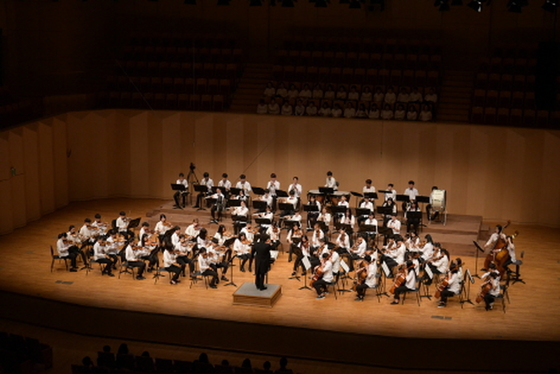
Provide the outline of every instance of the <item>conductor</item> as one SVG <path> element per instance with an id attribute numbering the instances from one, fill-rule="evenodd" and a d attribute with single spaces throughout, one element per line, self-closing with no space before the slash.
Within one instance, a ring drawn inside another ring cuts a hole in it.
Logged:
<path id="1" fill-rule="evenodd" d="M 270 265 L 270 250 L 273 248 L 267 243 L 269 236 L 265 234 L 257 235 L 257 242 L 253 245 L 252 249 L 255 260 L 255 284 L 257 288 L 262 291 L 268 289 L 264 284 L 265 276 L 269 269 Z"/>

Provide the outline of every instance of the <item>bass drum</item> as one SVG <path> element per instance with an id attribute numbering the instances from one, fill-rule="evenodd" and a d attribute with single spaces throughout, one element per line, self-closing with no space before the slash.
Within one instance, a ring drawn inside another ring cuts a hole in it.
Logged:
<path id="1" fill-rule="evenodd" d="M 445 211 L 446 203 L 446 190 L 433 190 L 431 194 L 432 201 L 431 206 L 432 204 L 432 210 L 440 212 Z"/>

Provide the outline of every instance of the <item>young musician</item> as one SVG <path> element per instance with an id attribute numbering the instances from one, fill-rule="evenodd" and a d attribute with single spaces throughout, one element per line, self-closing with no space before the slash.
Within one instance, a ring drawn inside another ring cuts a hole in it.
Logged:
<path id="1" fill-rule="evenodd" d="M 217 200 L 216 201 L 212 207 L 211 209 L 211 213 L 212 219 L 211 223 L 216 223 L 216 225 L 221 218 L 222 213 L 225 209 L 225 197 L 222 193 L 221 188 L 217 188 L 215 194 L 211 197 Z M 218 216 L 216 220 L 216 211 Z"/>
<path id="2" fill-rule="evenodd" d="M 327 207 L 324 206 L 321 211 L 321 212 L 317 218 L 317 221 L 323 222 L 327 231 L 328 231 L 331 220 L 331 215 L 328 211 Z"/>
<path id="3" fill-rule="evenodd" d="M 229 192 L 231 188 L 231 183 L 228 179 L 228 175 L 227 173 L 223 173 L 222 175 L 222 179 L 218 182 L 218 186 L 221 187 L 223 193 L 227 200 L 228 198 L 229 200 Z"/>
<path id="4" fill-rule="evenodd" d="M 270 251 L 273 248 L 268 243 L 268 236 L 264 234 L 258 235 L 257 243 L 253 247 L 252 253 L 255 259 L 255 284 L 257 288 L 261 291 L 266 290 L 267 288 L 264 283 L 266 275 L 270 267 L 271 260 Z"/>
<path id="5" fill-rule="evenodd" d="M 396 214 L 394 214 L 391 216 L 391 220 L 387 223 L 387 227 L 391 229 L 394 235 L 400 235 L 401 226 L 401 222 L 397 219 Z"/>
<path id="6" fill-rule="evenodd" d="M 280 230 L 274 221 L 271 226 L 270 224 L 268 228 L 267 227 L 266 233 L 269 238 L 270 243 L 272 251 L 273 250 L 277 250 L 278 247 L 281 243 L 280 242 Z"/>
<path id="7" fill-rule="evenodd" d="M 391 305 L 399 304 L 400 300 L 400 295 L 408 291 L 414 290 L 416 285 L 416 273 L 414 270 L 414 266 L 411 261 L 407 261 L 405 264 L 401 265 L 401 269 L 399 270 L 399 274 L 396 278 L 396 284 L 402 278 L 402 283 L 398 286 L 395 284 L 394 287 L 394 299 Z"/>
<path id="8" fill-rule="evenodd" d="M 140 257 L 140 252 L 138 247 L 133 247 L 130 241 L 128 243 L 125 250 L 125 255 L 128 265 L 138 269 L 138 271 L 136 279 L 141 280 L 147 279 L 143 275 L 146 265 L 144 261 Z"/>
<path id="9" fill-rule="evenodd" d="M 246 179 L 246 175 L 245 174 L 241 174 L 239 178 L 241 179 L 236 183 L 236 188 L 243 190 L 245 195 L 248 197 L 252 190 L 251 185 Z"/>
<path id="10" fill-rule="evenodd" d="M 97 230 L 90 224 L 92 223 L 91 219 L 87 218 L 86 218 L 78 233 L 78 238 L 79 236 L 84 246 L 93 244 L 94 241 L 94 237 L 98 235 Z"/>
<path id="11" fill-rule="evenodd" d="M 415 217 L 413 218 L 408 215 L 409 212 L 421 212 L 421 211 L 416 202 L 417 201 L 413 201 L 409 206 L 405 213 L 405 217 L 407 220 L 407 232 L 416 231 L 418 231 L 421 219 Z"/>
<path id="12" fill-rule="evenodd" d="M 209 173 L 204 171 L 203 178 L 200 182 L 200 185 L 208 187 L 207 188 L 207 190 L 203 192 L 199 192 L 197 196 L 196 205 L 192 207 L 194 208 L 200 208 L 202 201 L 203 197 L 210 193 L 214 184 L 213 180 L 209 177 Z"/>
<path id="13" fill-rule="evenodd" d="M 369 288 L 377 288 L 378 279 L 377 277 L 378 267 L 376 259 L 377 255 L 377 252 L 375 252 L 372 257 L 367 254 L 364 258 L 364 262 L 362 262 L 363 267 L 356 269 L 356 275 L 357 281 L 356 290 L 357 296 L 356 301 L 363 301 L 365 296 L 366 290 Z M 365 272 L 365 276 L 363 275 Z"/>
<path id="14" fill-rule="evenodd" d="M 58 255 L 62 258 L 69 258 L 71 262 L 71 268 L 68 270 L 71 272 L 77 272 L 76 258 L 78 254 L 82 257 L 84 264 L 88 266 L 87 261 L 85 254 L 72 242 L 67 239 L 67 233 L 61 233 L 58 237 L 57 245 Z"/>
<path id="15" fill-rule="evenodd" d="M 180 184 L 184 186 L 186 190 L 182 191 L 177 190 L 174 195 L 175 207 L 181 207 L 180 201 L 180 197 L 182 197 L 182 207 L 186 207 L 186 198 L 188 194 L 188 187 L 189 185 L 187 179 L 184 178 L 184 174 L 180 173 L 178 178 L 176 182 L 176 184 Z"/>
<path id="16" fill-rule="evenodd" d="M 418 191 L 415 187 L 415 182 L 411 180 L 407 183 L 409 187 L 405 190 L 403 194 L 408 196 L 409 198 L 409 203 L 405 202 L 403 202 L 402 207 L 403 211 L 406 211 L 406 209 L 410 202 L 415 201 L 417 196 L 419 195 Z"/>
<path id="17" fill-rule="evenodd" d="M 138 236 L 138 241 L 140 241 L 142 237 L 150 232 L 150 224 L 146 221 L 141 224 L 141 226 Z"/>
<path id="18" fill-rule="evenodd" d="M 198 256 L 199 271 L 200 271 L 202 276 L 211 276 L 212 278 L 209 285 L 210 288 L 215 289 L 217 288 L 217 284 L 219 281 L 218 277 L 218 273 L 211 266 L 211 259 L 205 248 L 202 248 Z"/>
<path id="19" fill-rule="evenodd" d="M 249 210 L 246 206 L 245 201 L 241 201 L 240 205 L 234 208 L 231 213 L 233 221 L 234 230 L 234 234 L 237 235 L 243 226 L 244 228 L 247 223 Z"/>
<path id="20" fill-rule="evenodd" d="M 267 188 L 265 191 L 265 194 L 259 197 L 258 200 L 263 201 L 265 201 L 267 207 L 272 207 L 273 205 L 274 199 L 269 190 Z"/>
<path id="21" fill-rule="evenodd" d="M 375 187 L 372 185 L 372 181 L 371 179 L 367 179 L 365 182 L 365 186 L 363 188 L 363 193 L 375 193 L 376 191 Z"/>
<path id="22" fill-rule="evenodd" d="M 437 186 L 433 186 L 432 188 L 432 192 L 430 193 L 429 200 L 429 204 L 426 205 L 426 210 L 427 216 L 429 221 L 437 219 L 439 215 L 439 212 L 435 212 L 432 216 L 432 207 L 434 194 L 437 189 L 438 191 L 438 187 Z"/>
<path id="23" fill-rule="evenodd" d="M 274 215 L 272 211 L 270 206 L 267 206 L 265 212 L 264 212 L 253 214 L 253 217 L 261 219 L 267 219 L 271 222 L 270 224 L 266 223 L 261 223 L 260 225 L 260 229 L 261 233 L 265 233 L 273 221 Z"/>
<path id="24" fill-rule="evenodd" d="M 130 222 L 130 218 L 125 215 L 127 214 L 123 211 L 119 212 L 119 216 L 116 220 L 116 227 L 119 233 L 123 235 L 128 239 L 134 235 L 132 231 L 128 230 L 128 226 Z"/>
<path id="25" fill-rule="evenodd" d="M 241 233 L 235 241 L 233 246 L 233 250 L 236 256 L 241 259 L 241 263 L 240 270 L 241 272 L 245 272 L 245 266 L 246 262 L 250 259 L 251 255 L 251 244 L 244 233 Z M 251 271 L 251 265 L 248 270 Z"/>
<path id="26" fill-rule="evenodd" d="M 398 265 L 404 263 L 406 251 L 406 247 L 402 236 L 396 235 L 394 239 L 390 239 L 389 242 L 385 248 L 384 254 L 382 257 L 382 262 L 385 262 L 389 268 L 393 268 Z"/>
<path id="27" fill-rule="evenodd" d="M 427 263 L 431 270 L 433 274 L 445 274 L 449 269 L 449 254 L 446 249 L 442 249 L 440 243 L 434 243 L 434 253 L 431 259 Z M 432 284 L 432 279 L 428 279 L 426 283 L 428 285 Z"/>
<path id="28" fill-rule="evenodd" d="M 301 184 L 299 184 L 299 179 L 296 175 L 295 177 L 294 175 L 292 185 L 291 183 L 288 189 L 288 194 L 291 195 L 291 191 L 294 191 L 294 195 L 297 199 L 298 198 L 303 194 L 301 193 L 303 192 Z"/>
<path id="29" fill-rule="evenodd" d="M 490 290 L 484 296 L 484 300 L 486 305 L 484 310 L 488 311 L 493 309 L 493 305 L 496 297 L 500 296 L 500 288 L 499 277 L 495 272 L 490 273 L 488 282 Z"/>
<path id="30" fill-rule="evenodd" d="M 184 271 L 184 266 L 186 265 L 181 265 L 177 260 L 177 255 L 172 248 L 167 248 L 164 252 L 163 256 L 164 264 L 165 269 L 169 272 L 173 274 L 171 281 L 170 279 L 170 284 L 175 285 L 179 282 L 179 277 L 182 271 Z"/>
<path id="31" fill-rule="evenodd" d="M 364 215 L 360 215 L 358 218 L 358 223 L 360 223 L 366 220 L 370 214 L 372 214 L 374 210 L 374 206 L 372 200 L 366 197 L 360 204 L 359 207 L 361 209 L 367 209 L 368 213 Z"/>
<path id="32" fill-rule="evenodd" d="M 385 213 L 383 214 L 383 218 L 384 226 L 387 227 L 388 222 L 391 220 L 392 216 L 396 216 L 397 214 L 397 206 L 392 198 L 387 199 L 383 202 L 382 207 L 386 208 L 390 208 L 391 213 L 387 214 Z"/>
<path id="33" fill-rule="evenodd" d="M 443 280 L 443 285 L 445 285 L 445 289 L 441 292 L 441 296 L 440 301 L 438 305 L 438 308 L 446 307 L 447 298 L 456 295 L 460 292 L 460 285 L 461 279 L 458 273 L 458 266 L 455 264 L 453 264 L 451 270 L 447 275 L 444 281 Z"/>
<path id="34" fill-rule="evenodd" d="M 257 231 L 254 229 L 253 228 L 251 223 L 249 221 L 246 226 L 242 229 L 241 229 L 240 233 L 244 233 L 247 239 L 252 243 L 253 243 L 254 239 L 254 237 Z"/>
<path id="35" fill-rule="evenodd" d="M 196 238 L 199 234 L 201 229 L 198 218 L 194 218 L 191 225 L 188 226 L 185 230 L 185 234 L 188 238 L 192 239 Z"/>
<path id="36" fill-rule="evenodd" d="M 299 243 L 300 242 L 303 235 L 303 233 L 300 228 L 300 225 L 296 222 L 289 231 L 287 235 L 286 239 L 289 245 L 289 255 L 288 262 L 291 262 L 293 253 L 294 253 L 298 254 L 299 250 L 295 248 Z M 294 268 L 294 272 L 295 274 L 295 270 Z"/>
<path id="37" fill-rule="evenodd" d="M 387 187 L 386 192 L 384 197 L 385 201 L 392 199 L 393 203 L 396 200 L 396 196 L 397 194 L 393 184 L 391 183 L 389 183 Z"/>
<path id="38" fill-rule="evenodd" d="M 101 217 L 101 216 L 98 212 L 94 217 L 94 222 L 90 223 L 93 228 L 98 230 L 98 234 L 105 234 L 107 231 L 109 227 L 108 223 L 104 222 L 102 222 Z"/>
<path id="39" fill-rule="evenodd" d="M 154 230 L 157 235 L 159 235 L 160 243 L 162 243 L 163 242 L 163 238 L 167 232 L 169 230 L 173 228 L 173 225 L 169 222 L 168 222 L 165 214 L 160 214 L 160 219 L 156 224 Z"/>
<path id="40" fill-rule="evenodd" d="M 93 247 L 93 260 L 98 263 L 105 264 L 105 266 L 102 271 L 102 274 L 106 274 L 111 277 L 114 277 L 114 274 L 112 273 L 112 269 L 116 261 L 116 256 L 114 257 L 109 256 L 106 252 L 106 244 L 104 239 L 100 237 L 100 239 L 96 241 Z"/>
<path id="41" fill-rule="evenodd" d="M 434 244 L 432 236 L 430 234 L 426 234 L 428 235 L 425 235 L 425 244 L 421 247 L 419 247 L 421 254 L 422 252 L 420 259 L 425 262 L 426 261 L 430 260 L 433 256 L 434 252 Z"/>
<path id="42" fill-rule="evenodd" d="M 192 241 L 188 241 L 186 235 L 181 235 L 179 242 L 175 247 L 175 251 L 177 255 L 176 259 L 177 263 L 179 263 L 184 275 L 184 270 L 187 264 L 189 265 L 189 269 L 192 279 L 195 269 L 195 265 L 193 260 L 190 256 L 193 252 L 193 248 L 194 244 Z"/>
<path id="43" fill-rule="evenodd" d="M 329 258 L 329 254 L 324 253 L 321 258 L 320 269 L 316 269 L 316 271 L 320 271 L 322 273 L 322 277 L 314 282 L 313 287 L 315 288 L 317 295 L 317 299 L 321 299 L 325 298 L 325 293 L 329 284 L 333 282 L 333 266 Z"/>
<path id="44" fill-rule="evenodd" d="M 275 173 L 271 173 L 270 177 L 270 181 L 268 181 L 266 189 L 268 190 L 273 199 L 275 199 L 277 195 L 276 196 L 276 191 L 280 189 L 280 183 L 277 179 L 277 177 Z"/>
<path id="45" fill-rule="evenodd" d="M 335 191 L 339 190 L 338 189 L 338 184 L 336 180 L 333 176 L 333 174 L 330 170 L 329 172 L 328 170 L 326 180 L 325 187 L 330 188 L 331 188 Z"/>
<path id="46" fill-rule="evenodd" d="M 308 211 L 307 216 L 307 225 L 308 229 L 314 227 L 321 210 L 321 205 L 319 201 L 317 201 L 315 195 L 310 195 L 309 199 L 308 206 L 315 206 L 317 207 L 317 211 Z"/>

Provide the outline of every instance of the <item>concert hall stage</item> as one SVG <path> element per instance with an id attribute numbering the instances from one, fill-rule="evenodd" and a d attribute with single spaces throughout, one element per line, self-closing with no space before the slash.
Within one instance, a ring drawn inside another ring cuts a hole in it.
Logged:
<path id="1" fill-rule="evenodd" d="M 479 304 L 460 306 L 456 298 L 451 298 L 446 308 L 438 309 L 436 300 L 423 299 L 419 307 L 411 296 L 404 305 L 390 305 L 391 299 L 385 296 L 379 302 L 371 291 L 363 302 L 354 301 L 354 293 L 339 294 L 336 300 L 332 294 L 318 301 L 314 290 L 300 290 L 303 280 L 289 279 L 294 262 L 289 263 L 287 254 L 281 254 L 269 274 L 269 283 L 282 286 L 282 296 L 271 309 L 232 304 L 232 292 L 236 289 L 219 284 L 218 289 L 207 289 L 201 281 L 190 287 L 186 278 L 178 285 L 170 285 L 163 277 L 156 285 L 148 272 L 146 280 L 139 281 L 124 273 L 120 279 L 102 276 L 97 265 L 87 276 L 84 270 L 75 274 L 65 271 L 63 263 L 57 264 L 51 274 L 49 245 L 55 246 L 57 234 L 99 212 L 107 222 L 123 209 L 132 218 L 143 217 L 153 222 L 160 211 L 166 213 L 169 221 L 184 228 L 196 215 L 212 235 L 218 226 L 209 224 L 209 211 L 197 211 L 190 207 L 182 211 L 157 207 L 170 204 L 159 200 L 108 199 L 73 203 L 11 234 L 0 237 L 2 260 L 0 267 L 0 284 L 3 306 L 0 310 L 0 318 L 92 336 L 259 354 L 284 355 L 295 358 L 367 366 L 373 370 L 417 371 L 536 372 L 559 366 L 560 337 L 558 284 L 560 261 L 557 249 L 560 239 L 558 230 L 541 227 L 512 225 L 508 230 L 519 230 L 521 234 L 516 238 L 517 252 L 526 251 L 521 271 L 525 283 L 515 283 L 509 289 L 510 302 L 505 313 L 498 307 L 488 312 Z M 467 251 L 453 249 L 451 235 L 457 235 L 456 243 L 463 245 L 458 238 L 471 229 L 478 240 L 479 231 L 494 224 L 482 222 L 482 218 L 463 219 L 450 215 L 446 226 L 434 223 L 423 229 L 448 246 L 453 259 L 460 254 L 467 269 L 474 273 L 474 245 Z M 234 280 L 237 284 L 254 281 L 252 274 L 235 271 Z M 480 287 L 480 279 L 470 289 L 470 298 L 473 302 Z M 224 224 L 231 228 L 231 218 L 224 217 Z M 449 242 L 441 238 L 450 234 Z"/>

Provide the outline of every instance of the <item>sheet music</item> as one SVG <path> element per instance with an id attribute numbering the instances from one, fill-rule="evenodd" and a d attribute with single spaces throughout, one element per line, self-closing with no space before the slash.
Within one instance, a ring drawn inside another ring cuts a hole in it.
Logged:
<path id="1" fill-rule="evenodd" d="M 426 274 L 428 274 L 429 278 L 432 279 L 433 279 L 433 273 L 431 269 L 427 264 L 424 269 L 425 269 Z"/>
<path id="2" fill-rule="evenodd" d="M 341 260 L 340 262 L 340 266 L 342 267 L 346 274 L 347 273 L 348 273 L 350 269 L 349 268 L 349 267 L 344 260 Z"/>
<path id="3" fill-rule="evenodd" d="M 277 250 L 272 250 L 271 249 L 270 254 L 271 259 L 275 260 L 277 259 L 279 255 L 279 251 Z"/>
<path id="4" fill-rule="evenodd" d="M 304 256 L 302 260 L 302 262 L 306 270 L 309 270 L 311 268 L 311 264 L 308 257 Z"/>
<path id="5" fill-rule="evenodd" d="M 390 277 L 391 275 L 391 271 L 385 262 L 382 263 L 382 268 L 386 276 L 386 277 Z"/>

